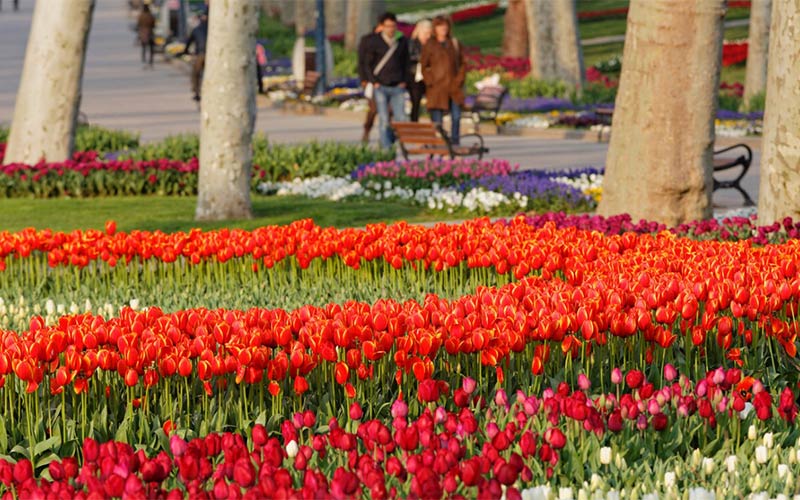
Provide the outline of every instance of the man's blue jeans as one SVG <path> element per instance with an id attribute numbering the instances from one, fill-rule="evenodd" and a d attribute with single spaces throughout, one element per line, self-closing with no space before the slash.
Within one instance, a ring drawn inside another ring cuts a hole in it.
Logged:
<path id="1" fill-rule="evenodd" d="M 460 138 L 460 129 L 461 109 L 457 102 L 450 100 L 451 128 L 450 140 L 452 144 L 459 144 Z M 441 125 L 443 121 L 444 110 L 436 109 L 430 109 L 431 120 L 435 123 Z"/>
<path id="2" fill-rule="evenodd" d="M 405 109 L 405 101 L 406 89 L 398 86 L 385 86 L 381 85 L 375 89 L 375 99 L 379 120 L 379 129 L 380 143 L 381 147 L 388 148 L 394 143 L 395 139 L 390 127 L 389 114 L 389 107 L 390 105 L 393 116 L 393 121 L 401 122 L 407 120 Z"/>

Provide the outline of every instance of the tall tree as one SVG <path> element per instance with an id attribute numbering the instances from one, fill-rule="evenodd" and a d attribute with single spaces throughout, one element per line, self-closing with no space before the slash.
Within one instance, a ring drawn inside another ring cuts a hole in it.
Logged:
<path id="1" fill-rule="evenodd" d="M 347 5 L 347 11 L 345 37 L 345 48 L 348 50 L 355 50 L 361 38 L 372 31 L 377 22 L 377 17 L 386 10 L 385 0 L 348 0 Z"/>
<path id="2" fill-rule="evenodd" d="M 524 0 L 509 0 L 504 17 L 504 26 L 502 52 L 504 57 L 523 58 L 528 57 L 528 30 L 526 9 Z"/>
<path id="3" fill-rule="evenodd" d="M 19 162 L 33 164 L 44 158 L 53 161 L 61 161 L 70 157 L 73 151 L 76 123 L 80 105 L 82 81 L 86 50 L 95 0 L 60 0 L 56 2 L 36 2 L 16 101 L 10 135 L 4 161 L 8 163 Z"/>
<path id="4" fill-rule="evenodd" d="M 800 0 L 775 0 L 772 13 L 769 53 L 773 55 L 770 59 L 768 69 L 762 153 L 760 167 L 760 187 L 758 204 L 759 220 L 766 224 L 788 216 L 796 220 L 800 219 L 800 99 L 798 84 L 800 80 Z"/>
<path id="5" fill-rule="evenodd" d="M 217 220 L 251 218 L 250 184 L 252 160 L 252 137 L 256 113 L 255 100 L 256 75 L 255 60 L 255 39 L 258 23 L 258 0 L 241 0 L 231 1 L 215 0 L 210 3 L 207 54 L 202 92 L 198 198 L 195 216 L 197 220 Z"/>
<path id="6" fill-rule="evenodd" d="M 326 36 L 337 35 L 345 34 L 348 0 L 325 0 L 325 28 Z"/>
<path id="7" fill-rule="evenodd" d="M 583 79 L 583 69 L 582 54 L 577 23 L 575 0 L 528 0 L 525 9 L 528 29 L 529 51 L 532 77 L 540 79 L 558 79 L 579 86 Z"/>
<path id="8" fill-rule="evenodd" d="M 772 0 L 752 0 L 749 25 L 748 46 L 744 92 L 744 105 L 749 109 L 751 100 L 753 96 L 764 92 L 766 88 L 770 19 Z"/>
<path id="9" fill-rule="evenodd" d="M 602 200 L 597 211 L 604 215 L 628 213 L 635 219 L 645 218 L 672 225 L 711 216 L 712 166 L 715 116 L 719 81 L 725 0 L 697 0 L 678 4 L 673 0 L 632 0 L 629 8 L 623 58 L 624 62 L 613 117 L 613 129 L 607 158 Z"/>

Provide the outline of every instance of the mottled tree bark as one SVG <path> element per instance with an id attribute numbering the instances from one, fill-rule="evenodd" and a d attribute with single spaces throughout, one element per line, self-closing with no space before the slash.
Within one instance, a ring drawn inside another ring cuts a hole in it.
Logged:
<path id="1" fill-rule="evenodd" d="M 670 225 L 709 217 L 712 212 L 711 204 L 714 127 L 719 79 L 725 0 L 699 0 L 677 4 L 674 0 L 632 0 L 629 10 L 620 84 L 615 106 L 612 132 L 603 184 L 603 197 L 597 211 L 604 215 L 628 213 L 636 220 L 645 219 L 658 221 Z"/>
<path id="2" fill-rule="evenodd" d="M 347 13 L 347 8 L 348 0 L 325 0 L 325 28 L 326 36 L 330 37 L 332 35 L 341 35 L 345 33 Z"/>
<path id="3" fill-rule="evenodd" d="M 60 161 L 68 159 L 73 152 L 76 123 L 80 105 L 82 81 L 86 50 L 95 0 L 60 0 L 56 2 L 41 1 L 36 3 L 18 92 L 8 145 L 4 159 L 5 163 L 18 163 L 36 164 L 39 160 Z"/>
<path id="4" fill-rule="evenodd" d="M 532 77 L 540 79 L 559 79 L 580 87 L 583 77 L 582 52 L 578 33 L 575 0 L 527 0 L 525 7 L 528 30 L 529 50 Z"/>
<path id="5" fill-rule="evenodd" d="M 361 37 L 371 32 L 376 24 L 378 16 L 386 10 L 385 0 L 348 0 L 345 39 L 345 48 L 348 50 L 356 50 Z"/>
<path id="6" fill-rule="evenodd" d="M 765 112 L 760 170 L 760 187 L 758 205 L 759 221 L 765 225 L 788 216 L 796 220 L 800 219 L 800 85 L 800 0 L 774 0 L 769 47 L 770 59 L 768 69 Z"/>
<path id="7" fill-rule="evenodd" d="M 196 220 L 220 220 L 251 218 L 250 185 L 252 158 L 251 144 L 256 112 L 255 101 L 255 37 L 258 24 L 258 0 L 215 0 L 210 3 L 208 43 L 202 93 L 198 196 Z"/>
<path id="8" fill-rule="evenodd" d="M 749 109 L 751 97 L 765 91 L 766 87 L 769 40 L 770 14 L 773 0 L 752 0 L 749 28 L 748 47 L 744 93 L 744 106 Z"/>
<path id="9" fill-rule="evenodd" d="M 510 0 L 504 16 L 504 28 L 502 49 L 504 57 L 523 58 L 528 57 L 528 27 L 525 3 L 523 0 Z"/>

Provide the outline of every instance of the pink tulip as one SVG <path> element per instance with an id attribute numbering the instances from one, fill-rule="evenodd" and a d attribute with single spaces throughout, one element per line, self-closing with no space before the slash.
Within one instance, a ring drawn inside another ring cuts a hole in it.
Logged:
<path id="1" fill-rule="evenodd" d="M 611 382 L 616 385 L 618 385 L 622 382 L 623 378 L 621 370 L 618 368 L 614 368 L 611 373 Z"/>
<path id="2" fill-rule="evenodd" d="M 666 380 L 671 382 L 672 381 L 677 377 L 678 373 L 676 369 L 673 365 L 668 363 L 664 367 L 664 376 Z"/>

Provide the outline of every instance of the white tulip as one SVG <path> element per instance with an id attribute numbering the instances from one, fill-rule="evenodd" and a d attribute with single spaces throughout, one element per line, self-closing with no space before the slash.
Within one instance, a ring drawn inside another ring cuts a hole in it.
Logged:
<path id="1" fill-rule="evenodd" d="M 136 310 L 139 308 L 139 300 L 137 299 L 131 299 L 129 303 L 131 309 Z"/>
<path id="2" fill-rule="evenodd" d="M 762 464 L 766 463 L 768 459 L 768 451 L 766 447 L 760 444 L 755 450 L 755 456 L 757 463 Z"/>
<path id="3" fill-rule="evenodd" d="M 757 436 L 757 431 L 755 425 L 751 424 L 748 429 L 748 433 L 747 435 L 749 440 L 754 442 Z"/>
<path id="4" fill-rule="evenodd" d="M 674 487 L 675 485 L 676 480 L 676 476 L 675 472 L 669 471 L 668 471 L 664 473 L 664 483 L 666 488 L 670 489 Z"/>
<path id="5" fill-rule="evenodd" d="M 788 465 L 782 463 L 777 466 L 778 478 L 782 479 L 789 473 L 789 469 Z"/>
<path id="6" fill-rule="evenodd" d="M 771 449 L 773 446 L 773 433 L 769 432 L 764 434 L 763 439 L 763 443 L 766 447 Z"/>
<path id="7" fill-rule="evenodd" d="M 705 489 L 701 487 L 689 489 L 689 500 L 715 500 L 716 497 L 714 492 Z"/>
<path id="8" fill-rule="evenodd" d="M 299 448 L 297 443 L 295 440 L 291 440 L 286 446 L 286 451 L 289 458 L 294 458 L 298 454 Z"/>
<path id="9" fill-rule="evenodd" d="M 710 458 L 706 457 L 704 457 L 702 462 L 703 470 L 706 475 L 710 475 L 713 473 L 714 467 L 714 460 Z"/>
<path id="10" fill-rule="evenodd" d="M 696 449 L 692 452 L 691 459 L 691 467 L 696 468 L 700 466 L 702 459 L 702 453 L 698 450 L 700 449 Z"/>
<path id="11" fill-rule="evenodd" d="M 573 491 L 571 487 L 560 487 L 559 490 L 559 497 L 558 495 L 559 500 L 573 500 L 574 496 L 573 495 Z"/>
<path id="12" fill-rule="evenodd" d="M 612 459 L 612 449 L 609 447 L 601 447 L 599 454 L 601 464 L 606 465 L 610 464 Z"/>
<path id="13" fill-rule="evenodd" d="M 590 481 L 590 489 L 593 491 L 597 490 L 600 486 L 601 484 L 601 480 L 600 476 L 596 473 L 592 473 L 592 475 Z"/>
<path id="14" fill-rule="evenodd" d="M 730 456 L 726 457 L 725 462 L 727 469 L 728 473 L 732 474 L 735 472 L 736 468 L 737 457 L 734 455 L 728 455 Z"/>

